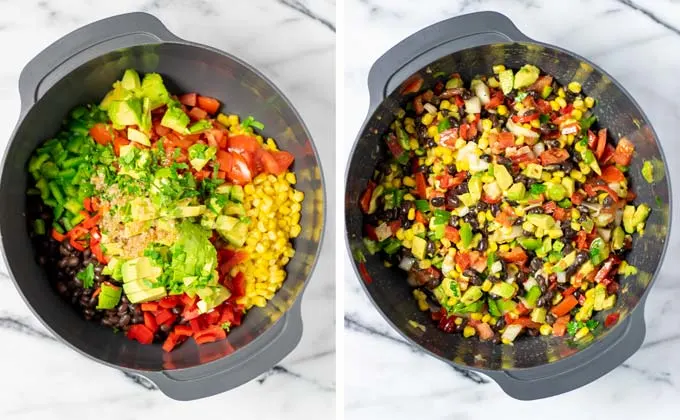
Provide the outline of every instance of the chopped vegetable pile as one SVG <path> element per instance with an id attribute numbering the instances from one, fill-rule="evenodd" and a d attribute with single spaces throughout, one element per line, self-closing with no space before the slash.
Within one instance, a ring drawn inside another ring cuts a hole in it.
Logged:
<path id="1" fill-rule="evenodd" d="M 99 105 L 80 106 L 71 112 L 61 132 L 38 148 L 27 166 L 35 182 L 28 191 L 30 220 L 40 263 L 48 268 L 58 291 L 83 311 L 84 317 L 126 332 L 128 337 L 145 344 L 163 340 L 163 349 L 169 351 L 191 336 L 199 344 L 223 339 L 231 327 L 239 325 L 244 312 L 253 306 L 265 307 L 286 278 L 285 267 L 295 252 L 290 241 L 301 233 L 300 218 L 303 193 L 294 189 L 295 174 L 289 171 L 294 155 L 278 149 L 273 139 L 264 139 L 253 131 L 265 127 L 251 116 L 240 123 L 238 116 L 219 113 L 220 103 L 215 99 L 191 93 L 176 98 L 168 92 L 160 74 L 147 74 L 142 78 L 130 68 Z"/>
<path id="2" fill-rule="evenodd" d="M 400 111 L 384 137 L 388 151 L 360 198 L 360 207 L 365 215 L 364 244 L 368 253 L 382 255 L 386 266 L 397 265 L 408 273 L 407 279 L 420 310 L 428 311 L 441 330 L 510 345 L 521 333 L 561 336 L 568 334 L 578 341 L 590 336 L 599 326 L 592 314 L 614 308 L 619 288 L 617 273 L 631 275 L 637 271 L 624 260 L 634 236 L 643 234 L 650 207 L 645 203 L 634 205 L 635 195 L 629 188 L 627 173 L 634 154 L 634 145 L 624 137 L 610 144 L 606 127 L 596 129 L 595 100 L 582 94 L 580 83 L 573 81 L 564 87 L 529 63 L 516 71 L 498 65 L 493 67 L 494 75 L 477 77 L 466 87 L 458 74 L 437 81 L 433 89 L 422 90 L 423 78 L 411 78 L 402 89 L 402 94 L 411 95 L 406 109 Z M 617 323 L 619 313 L 611 313 L 606 319 L 605 328 Z"/>

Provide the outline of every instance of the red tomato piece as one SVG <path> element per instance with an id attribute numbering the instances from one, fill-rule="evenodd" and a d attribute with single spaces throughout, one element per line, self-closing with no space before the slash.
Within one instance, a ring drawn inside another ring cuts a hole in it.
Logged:
<path id="1" fill-rule="evenodd" d="M 595 151 L 595 154 L 598 160 L 601 159 L 604 153 L 606 144 L 607 144 L 607 129 L 605 128 L 600 130 L 599 130 L 597 138 L 597 147 Z"/>
<path id="2" fill-rule="evenodd" d="M 220 271 L 225 275 L 234 267 L 244 261 L 248 258 L 248 253 L 240 251 L 236 252 L 220 266 Z"/>
<path id="3" fill-rule="evenodd" d="M 194 334 L 193 330 L 190 325 L 176 325 L 174 329 L 174 333 L 181 336 L 191 336 Z"/>
<path id="4" fill-rule="evenodd" d="M 622 138 L 617 145 L 614 153 L 612 157 L 614 162 L 622 166 L 627 166 L 630 164 L 635 149 L 633 143 L 626 139 Z"/>
<path id="5" fill-rule="evenodd" d="M 528 257 L 525 251 L 521 247 L 517 246 L 506 252 L 499 252 L 499 256 L 508 262 L 515 263 L 519 263 L 523 264 L 527 261 Z"/>
<path id="6" fill-rule="evenodd" d="M 456 243 L 461 240 L 460 239 L 460 235 L 458 229 L 457 230 L 454 226 L 446 225 L 444 235 L 445 239 L 446 238 L 450 241 Z"/>
<path id="7" fill-rule="evenodd" d="M 286 151 L 278 151 L 274 152 L 271 152 L 279 167 L 280 174 L 284 172 L 293 164 L 294 160 L 294 156 L 290 153 Z"/>
<path id="8" fill-rule="evenodd" d="M 179 296 L 175 295 L 171 296 L 167 296 L 163 298 L 159 301 L 159 305 L 160 307 L 165 309 L 169 309 L 173 308 L 179 304 L 180 300 Z"/>
<path id="9" fill-rule="evenodd" d="M 604 325 L 607 328 L 609 328 L 617 323 L 619 319 L 620 315 L 617 311 L 608 315 L 605 320 Z"/>
<path id="10" fill-rule="evenodd" d="M 233 157 L 232 153 L 222 150 L 218 150 L 216 155 L 217 161 L 220 165 L 220 169 L 228 173 L 233 166 Z"/>
<path id="11" fill-rule="evenodd" d="M 158 310 L 158 303 L 156 302 L 144 302 L 146 303 L 142 303 L 141 306 L 142 311 L 145 311 L 154 312 Z"/>
<path id="12" fill-rule="evenodd" d="M 197 102 L 197 94 L 195 93 L 188 93 L 179 97 L 179 102 L 189 107 L 195 107 Z"/>
<path id="13" fill-rule="evenodd" d="M 416 191 L 419 196 L 424 199 L 428 198 L 427 197 L 427 192 L 426 190 L 427 186 L 424 174 L 421 172 L 417 172 L 415 175 Z"/>
<path id="14" fill-rule="evenodd" d="M 199 95 L 197 98 L 197 106 L 205 111 L 209 114 L 214 114 L 218 111 L 220 106 L 220 102 L 216 99 L 211 97 L 201 96 Z"/>
<path id="15" fill-rule="evenodd" d="M 165 323 L 173 317 L 173 313 L 170 310 L 164 309 L 160 311 L 159 312 L 157 316 L 156 314 L 156 323 L 160 325 Z"/>
<path id="16" fill-rule="evenodd" d="M 130 143 L 128 140 L 122 137 L 116 137 L 114 140 L 114 150 L 116 155 L 119 156 L 120 154 L 120 148 L 125 145 L 129 145 Z"/>
<path id="17" fill-rule="evenodd" d="M 204 110 L 198 107 L 194 107 L 188 113 L 188 115 L 193 121 L 197 121 L 205 119 L 208 117 L 208 113 Z"/>
<path id="18" fill-rule="evenodd" d="M 400 89 L 400 93 L 403 95 L 413 93 L 417 93 L 421 89 L 424 82 L 423 78 L 418 75 L 415 75 L 405 81 Z"/>
<path id="19" fill-rule="evenodd" d="M 622 171 L 617 168 L 617 167 L 612 165 L 612 166 L 603 167 L 601 171 L 602 173 L 600 177 L 606 182 L 609 183 L 613 183 L 620 182 L 625 180 L 625 176 Z"/>
<path id="20" fill-rule="evenodd" d="M 246 135 L 238 135 L 229 137 L 227 143 L 230 151 L 243 152 L 255 153 L 261 147 L 256 138 Z"/>
<path id="21" fill-rule="evenodd" d="M 259 160 L 262 165 L 263 170 L 268 173 L 276 175 L 283 173 L 285 169 L 282 171 L 278 164 L 273 155 L 270 151 L 262 149 L 258 149 L 256 156 Z"/>
<path id="22" fill-rule="evenodd" d="M 509 147 L 513 147 L 515 144 L 515 139 L 513 134 L 509 132 L 502 132 L 497 135 L 497 140 L 500 146 L 504 149 Z"/>
<path id="23" fill-rule="evenodd" d="M 90 130 L 90 134 L 97 143 L 101 145 L 106 145 L 113 141 L 113 132 L 110 126 L 106 124 L 100 123 L 96 123 Z"/>
<path id="24" fill-rule="evenodd" d="M 539 157 L 543 166 L 551 165 L 560 163 L 564 161 L 569 158 L 569 153 L 567 150 L 559 148 L 553 148 L 543 152 Z"/>
<path id="25" fill-rule="evenodd" d="M 252 173 L 245 156 L 242 154 L 236 153 L 232 153 L 233 162 L 232 167 L 228 169 L 224 168 L 227 173 L 227 177 L 237 184 L 242 185 L 246 184 L 252 181 Z"/>

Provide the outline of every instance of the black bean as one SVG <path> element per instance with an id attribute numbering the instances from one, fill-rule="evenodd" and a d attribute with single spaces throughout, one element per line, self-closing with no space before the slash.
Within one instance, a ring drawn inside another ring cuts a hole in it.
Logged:
<path id="1" fill-rule="evenodd" d="M 428 241 L 427 244 L 426 251 L 428 255 L 434 255 L 436 249 L 433 241 Z"/>
<path id="2" fill-rule="evenodd" d="M 481 160 L 488 163 L 491 162 L 491 156 L 487 154 L 484 154 L 480 156 L 480 158 Z"/>
<path id="3" fill-rule="evenodd" d="M 448 224 L 453 227 L 458 227 L 459 225 L 459 217 L 455 215 L 451 215 L 449 220 Z"/>
<path id="4" fill-rule="evenodd" d="M 129 314 L 125 314 L 120 318 L 119 323 L 119 325 L 122 326 L 126 326 L 130 323 L 131 319 L 131 318 Z"/>
<path id="5" fill-rule="evenodd" d="M 79 265 L 80 262 L 78 257 L 76 256 L 71 256 L 67 261 L 67 265 L 71 267 L 75 267 Z"/>
<path id="6" fill-rule="evenodd" d="M 456 194 L 459 195 L 466 193 L 469 191 L 468 188 L 468 184 L 467 182 L 463 182 L 454 189 Z"/>
<path id="7" fill-rule="evenodd" d="M 529 214 L 543 214 L 544 212 L 543 208 L 540 206 L 532 208 L 526 212 Z"/>
<path id="8" fill-rule="evenodd" d="M 539 331 L 537 329 L 529 328 L 527 330 L 527 334 L 532 337 L 534 337 L 538 335 Z"/>
<path id="9" fill-rule="evenodd" d="M 94 267 L 94 270 L 95 274 L 100 275 L 103 270 L 104 267 L 102 265 L 98 264 Z"/>
<path id="10" fill-rule="evenodd" d="M 445 202 L 445 198 L 443 197 L 434 197 L 431 199 L 431 203 L 433 207 L 440 207 L 444 206 Z"/>
<path id="11" fill-rule="evenodd" d="M 143 316 L 139 315 L 140 316 L 136 315 L 132 318 L 132 323 L 134 324 L 138 324 L 143 322 Z"/>
<path id="12" fill-rule="evenodd" d="M 57 265 L 59 269 L 63 269 L 67 266 L 68 262 L 68 260 L 64 258 L 64 259 L 59 260 L 58 264 Z"/>
<path id="13" fill-rule="evenodd" d="M 456 166 L 452 164 L 447 166 L 447 171 L 451 176 L 456 175 L 457 171 Z"/>
<path id="14" fill-rule="evenodd" d="M 446 194 L 446 207 L 448 210 L 452 210 L 460 206 L 460 200 L 458 196 L 452 191 L 448 191 Z"/>
<path id="15" fill-rule="evenodd" d="M 163 324 L 160 326 L 160 330 L 165 333 L 169 332 L 172 327 L 171 325 L 167 324 Z"/>
<path id="16" fill-rule="evenodd" d="M 68 289 L 65 283 L 61 282 L 57 282 L 56 284 L 56 288 L 57 290 L 60 294 L 64 294 L 67 293 Z"/>
<path id="17" fill-rule="evenodd" d="M 179 307 L 175 307 L 173 308 L 172 309 L 172 313 L 176 315 L 179 315 L 182 311 Z"/>
<path id="18" fill-rule="evenodd" d="M 537 257 L 535 257 L 535 258 L 531 260 L 530 266 L 531 270 L 532 270 L 535 272 L 539 270 L 543 267 L 543 261 L 541 258 Z"/>
<path id="19" fill-rule="evenodd" d="M 482 237 L 478 245 L 477 246 L 477 250 L 481 252 L 485 251 L 488 247 L 488 241 L 486 237 L 487 236 L 482 236 Z"/>
<path id="20" fill-rule="evenodd" d="M 553 315 L 550 311 L 546 316 L 546 323 L 551 324 L 553 324 L 554 323 L 556 319 L 555 315 Z"/>
<path id="21" fill-rule="evenodd" d="M 500 205 L 499 203 L 495 203 L 491 205 L 491 211 L 494 216 L 498 214 L 500 211 Z"/>
<path id="22" fill-rule="evenodd" d="M 499 317 L 495 325 L 496 328 L 499 329 L 503 328 L 504 327 L 506 323 L 504 317 Z"/>
<path id="23" fill-rule="evenodd" d="M 61 245 L 59 249 L 60 254 L 65 257 L 70 256 L 70 252 L 66 246 L 66 242 L 65 244 Z"/>
<path id="24" fill-rule="evenodd" d="M 129 306 L 126 302 L 122 302 L 119 306 L 118 311 L 118 313 L 124 313 L 128 311 L 129 307 Z"/>
<path id="25" fill-rule="evenodd" d="M 73 277 L 72 282 L 75 286 L 75 287 L 79 288 L 83 287 L 83 284 L 81 280 L 76 277 Z"/>

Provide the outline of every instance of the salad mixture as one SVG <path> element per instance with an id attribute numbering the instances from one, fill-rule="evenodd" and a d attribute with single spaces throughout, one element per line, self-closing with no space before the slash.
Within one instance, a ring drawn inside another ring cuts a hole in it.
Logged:
<path id="1" fill-rule="evenodd" d="M 238 116 L 219 113 L 220 104 L 216 99 L 191 93 L 176 97 L 169 94 L 159 73 L 141 76 L 129 68 L 99 105 L 80 106 L 70 113 L 60 133 L 37 148 L 27 167 L 35 182 L 28 191 L 28 215 L 39 263 L 46 268 L 58 292 L 83 312 L 85 318 L 125 332 L 126 336 L 145 344 L 163 340 L 163 350 L 170 351 L 191 336 L 199 345 L 225 338 L 230 328 L 240 325 L 242 316 L 252 306 L 264 307 L 286 278 L 285 266 L 295 253 L 290 240 L 300 234 L 300 212 L 304 194 L 294 189 L 295 173 L 288 171 L 294 160 L 290 153 L 278 149 L 273 139 L 265 139 L 254 131 L 265 127 L 251 116 L 240 122 Z"/>
<path id="2" fill-rule="evenodd" d="M 402 94 L 413 96 L 405 110 L 400 111 L 384 138 L 389 154 L 378 166 L 359 202 L 365 217 L 365 248 L 370 254 L 381 253 L 386 266 L 397 265 L 408 273 L 407 279 L 420 310 L 429 311 L 441 330 L 510 345 L 521 333 L 561 336 L 568 334 L 579 340 L 588 338 L 599 325 L 592 314 L 614 308 L 619 287 L 617 274 L 630 275 L 637 271 L 624 260 L 635 234 L 643 235 L 650 207 L 643 203 L 636 205 L 626 177 L 634 152 L 634 145 L 624 137 L 615 145 L 608 142 L 607 128 L 596 129 L 595 100 L 581 93 L 581 85 L 574 81 L 563 88 L 550 76 L 528 63 L 516 71 L 497 64 L 493 75 L 477 77 L 466 88 L 460 75 L 434 75 L 439 80 L 433 89 L 422 90 L 423 78 L 412 78 L 402 87 Z M 615 324 L 619 315 L 614 312 L 606 316 L 605 328 Z M 643 165 L 644 179 L 651 179 L 649 172 L 652 165 Z"/>

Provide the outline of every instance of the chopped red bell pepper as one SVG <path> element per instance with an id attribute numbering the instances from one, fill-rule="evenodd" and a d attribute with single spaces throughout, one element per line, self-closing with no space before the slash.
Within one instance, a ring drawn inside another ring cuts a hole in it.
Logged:
<path id="1" fill-rule="evenodd" d="M 52 233 L 51 234 L 54 239 L 59 242 L 63 242 L 67 237 L 66 235 L 59 233 L 56 229 L 52 229 Z"/>
<path id="2" fill-rule="evenodd" d="M 190 325 L 176 325 L 174 329 L 174 333 L 178 335 L 185 336 L 191 336 L 195 333 L 194 332 Z"/>
<path id="3" fill-rule="evenodd" d="M 171 332 L 166 339 L 162 346 L 162 349 L 167 352 L 169 352 L 173 350 L 176 346 L 186 339 L 186 337 L 184 336 L 179 335 L 174 332 Z"/>
<path id="4" fill-rule="evenodd" d="M 424 174 L 421 172 L 417 172 L 415 175 L 416 191 L 419 196 L 424 199 L 427 199 L 427 194 L 426 190 L 427 186 Z"/>
<path id="5" fill-rule="evenodd" d="M 158 323 L 157 323 L 155 318 L 151 312 L 143 312 L 144 324 L 148 329 L 155 333 L 158 327 Z"/>
<path id="6" fill-rule="evenodd" d="M 146 303 L 142 303 L 141 306 L 142 311 L 145 311 L 154 312 L 158 310 L 158 303 L 156 302 L 144 302 Z"/>
<path id="7" fill-rule="evenodd" d="M 610 328 L 618 322 L 620 315 L 617 311 L 608 315 L 605 320 L 604 325 L 606 328 Z"/>
<path id="8" fill-rule="evenodd" d="M 578 300 L 572 295 L 568 295 L 558 304 L 551 308 L 551 312 L 556 316 L 559 317 L 563 316 L 567 314 L 578 304 Z"/>
<path id="9" fill-rule="evenodd" d="M 161 325 L 172 318 L 174 316 L 172 312 L 171 311 L 167 309 L 162 309 L 156 316 L 156 320 L 157 324 Z"/>
<path id="10" fill-rule="evenodd" d="M 527 328 L 536 329 L 540 328 L 541 324 L 532 321 L 530 317 L 520 317 L 514 320 L 513 319 L 512 324 L 520 325 Z"/>
<path id="11" fill-rule="evenodd" d="M 153 340 L 154 333 L 143 324 L 135 324 L 130 327 L 127 333 L 127 337 L 132 340 L 136 340 L 142 344 L 152 344 Z"/>
<path id="12" fill-rule="evenodd" d="M 373 192 L 376 187 L 376 183 L 369 179 L 366 190 L 362 193 L 359 204 L 362 211 L 366 214 L 369 212 L 370 207 L 370 203 Z"/>
<path id="13" fill-rule="evenodd" d="M 361 262 L 359 265 L 359 269 L 361 276 L 366 284 L 369 285 L 371 284 L 373 280 L 366 267 L 365 263 Z"/>
<path id="14" fill-rule="evenodd" d="M 612 256 L 607 259 L 603 264 L 595 276 L 594 281 L 601 284 L 604 280 L 608 277 L 613 269 L 618 265 L 620 261 L 616 257 Z"/>
<path id="15" fill-rule="evenodd" d="M 180 297 L 177 295 L 173 295 L 171 296 L 167 296 L 163 298 L 159 301 L 159 305 L 160 307 L 165 309 L 169 309 L 173 308 L 178 305 L 180 301 Z"/>

